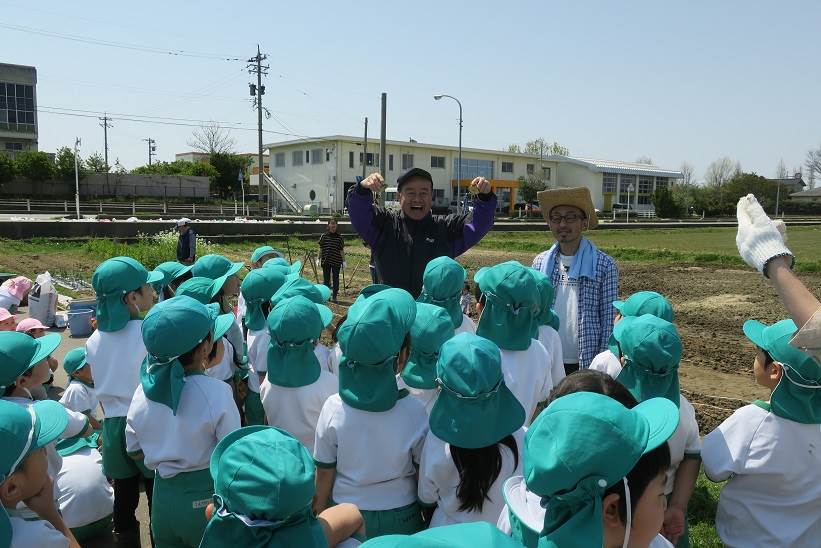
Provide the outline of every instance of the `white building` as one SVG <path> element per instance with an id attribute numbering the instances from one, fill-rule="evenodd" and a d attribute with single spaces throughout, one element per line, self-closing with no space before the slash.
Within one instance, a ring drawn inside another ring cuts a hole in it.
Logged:
<path id="1" fill-rule="evenodd" d="M 38 126 L 36 85 L 37 81 L 36 67 L 19 65 L 0 63 L 0 152 L 14 158 L 18 152 L 38 150 Z"/>
<path id="2" fill-rule="evenodd" d="M 385 180 L 390 187 L 400 175 L 412 167 L 423 168 L 431 173 L 434 183 L 434 207 L 447 208 L 455 199 L 457 182 L 464 193 L 471 180 L 478 175 L 489 179 L 499 199 L 499 212 L 512 212 L 517 200 L 516 193 L 519 177 L 540 176 L 550 188 L 585 186 L 590 188 L 595 206 L 601 210 L 609 211 L 614 203 L 627 204 L 627 188 L 633 184 L 630 200 L 632 207 L 639 210 L 652 209 L 650 197 L 657 187 L 669 186 L 683 175 L 679 172 L 651 165 L 561 156 L 538 157 L 533 155 L 482 149 L 462 148 L 461 178 L 459 172 L 459 147 L 389 140 L 386 144 Z M 281 200 L 280 206 L 289 201 L 301 205 L 314 203 L 321 209 L 342 210 L 347 190 L 363 175 L 363 163 L 366 175 L 379 168 L 379 139 L 368 140 L 367 159 L 363 155 L 363 138 L 336 135 L 321 138 L 296 140 L 266 144 L 270 159 L 270 173 L 275 185 L 289 194 L 292 200 Z"/>

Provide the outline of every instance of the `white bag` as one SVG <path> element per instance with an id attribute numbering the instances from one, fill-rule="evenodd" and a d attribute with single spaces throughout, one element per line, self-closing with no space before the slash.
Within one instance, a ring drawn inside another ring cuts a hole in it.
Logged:
<path id="1" fill-rule="evenodd" d="M 49 272 L 38 275 L 29 295 L 29 316 L 38 320 L 44 325 L 48 327 L 53 326 L 57 307 L 57 292 L 53 284 L 51 276 Z"/>

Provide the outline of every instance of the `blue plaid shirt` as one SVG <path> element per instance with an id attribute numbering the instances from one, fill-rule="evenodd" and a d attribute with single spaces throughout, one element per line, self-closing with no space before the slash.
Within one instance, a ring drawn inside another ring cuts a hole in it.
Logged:
<path id="1" fill-rule="evenodd" d="M 599 353 L 607 349 L 607 342 L 612 332 L 615 312 L 611 303 L 618 298 L 619 282 L 619 272 L 615 260 L 598 249 L 594 279 L 583 276 L 579 280 L 578 303 L 578 320 L 579 364 L 580 368 L 588 368 L 593 358 Z M 541 270 L 543 263 L 547 261 L 549 250 L 541 253 L 535 257 L 532 265 L 534 269 Z M 551 283 L 556 287 L 560 279 L 560 263 L 557 259 L 556 266 L 550 275 Z M 565 317 L 559 319 L 565 322 Z"/>

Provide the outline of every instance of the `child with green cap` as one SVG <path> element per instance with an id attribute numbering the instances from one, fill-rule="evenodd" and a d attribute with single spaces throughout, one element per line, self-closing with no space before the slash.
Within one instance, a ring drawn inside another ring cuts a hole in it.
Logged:
<path id="1" fill-rule="evenodd" d="M 0 400 L 0 444 L 3 448 L 0 456 L 0 546 L 12 548 L 51 548 L 80 547 L 62 519 L 55 504 L 53 484 L 49 474 L 45 447 L 53 444 L 67 426 L 66 410 L 56 402 L 48 400 L 36 402 L 26 408 Z M 34 513 L 23 516 L 17 509 L 24 504 Z"/>
<path id="2" fill-rule="evenodd" d="M 460 333 L 443 344 L 436 366 L 437 384 L 441 389 L 429 417 L 430 430 L 427 435 L 419 467 L 418 496 L 422 505 L 437 506 L 430 523 L 431 527 L 476 521 L 484 521 L 495 525 L 504 504 L 502 486 L 509 477 L 520 474 L 525 432 L 522 426 L 525 420 L 525 410 L 504 383 L 499 349 L 493 342 L 469 333 Z"/>
<path id="3" fill-rule="evenodd" d="M 423 284 L 422 291 L 417 301 L 421 303 L 430 303 L 441 307 L 447 311 L 451 318 L 456 335 L 463 332 L 476 333 L 476 324 L 462 311 L 461 300 L 465 285 L 466 271 L 458 262 L 447 256 L 441 256 L 430 261 L 425 268 L 423 276 Z"/>
<path id="4" fill-rule="evenodd" d="M 364 515 L 368 538 L 393 533 L 415 533 L 424 527 L 417 499 L 416 465 L 419 461 L 427 429 L 427 415 L 422 404 L 397 387 L 395 375 L 407 361 L 411 330 L 416 314 L 416 304 L 410 294 L 399 288 L 387 288 L 374 293 L 366 292 L 360 295 L 349 309 L 347 319 L 337 332 L 343 355 L 340 365 L 339 393 L 328 398 L 322 409 L 316 430 L 314 457 L 318 467 L 315 509 L 319 512 L 327 507 L 332 493 L 334 502 L 354 503 Z"/>
<path id="5" fill-rule="evenodd" d="M 204 305 L 192 298 L 179 295 L 155 305 L 143 321 L 142 334 L 147 350 L 147 355 L 141 367 L 140 382 L 128 411 L 126 431 L 126 441 L 129 454 L 141 459 L 155 473 L 151 528 L 155 545 L 160 548 L 168 546 L 198 546 L 206 524 L 203 511 L 214 488 L 207 469 L 211 454 L 219 440 L 240 427 L 240 418 L 230 387 L 225 383 L 204 374 L 205 362 L 212 349 L 212 341 L 219 340 L 234 320 L 231 314 L 220 315 L 216 304 Z"/>
<path id="6" fill-rule="evenodd" d="M 520 544 L 508 537 L 492 526 L 484 522 L 473 522 L 433 528 L 411 535 L 387 535 L 370 540 L 362 544 L 362 548 L 437 548 L 441 547 L 458 548 L 474 548 L 478 547 L 499 548 L 521 548 Z"/>
<path id="7" fill-rule="evenodd" d="M 259 246 L 251 253 L 249 272 L 260 268 L 270 260 L 273 259 L 283 257 L 282 253 L 270 246 Z M 247 304 L 244 292 L 241 285 L 237 303 L 237 316 L 239 320 L 243 320 L 246 314 Z"/>
<path id="8" fill-rule="evenodd" d="M 769 402 L 756 401 L 737 410 L 714 431 L 705 436 L 702 451 L 705 473 L 713 481 L 727 481 L 721 492 L 716 518 L 716 530 L 727 547 L 766 546 L 817 547 L 821 538 L 821 450 L 821 364 L 808 354 L 789 344 L 798 329 L 792 320 L 783 320 L 768 326 L 752 319 L 743 324 L 744 335 L 757 347 L 753 367 L 755 382 L 772 390 Z"/>
<path id="9" fill-rule="evenodd" d="M 192 265 L 185 265 L 176 261 L 169 261 L 158 264 L 154 270 L 162 273 L 163 277 L 162 279 L 152 284 L 154 289 L 158 296 L 158 301 L 168 299 L 174 296 L 176 288 L 183 282 L 192 277 L 191 272 Z"/>
<path id="10" fill-rule="evenodd" d="M 415 319 L 411 331 L 411 340 L 413 341 L 407 362 L 397 377 L 398 388 L 407 390 L 411 396 L 417 399 L 425 406 L 425 410 L 429 414 L 435 402 L 438 392 L 436 366 L 442 345 L 454 336 L 454 330 L 451 317 L 447 310 L 436 305 L 417 302 Z"/>
<path id="11" fill-rule="evenodd" d="M 540 299 L 537 284 L 529 269 L 515 261 L 508 261 L 494 266 L 481 268 L 473 277 L 481 293 L 476 308 L 480 315 L 476 334 L 492 341 L 500 348 L 505 383 L 522 405 L 526 413 L 525 426 L 529 425 L 538 404 L 546 400 L 553 385 L 551 356 L 538 340 L 533 339 L 533 325 L 540 308 Z"/>
<path id="12" fill-rule="evenodd" d="M 270 548 L 279 547 L 324 548 L 328 546 L 356 546 L 360 543 L 349 538 L 362 530 L 362 518 L 355 506 L 346 504 L 329 509 L 318 515 L 313 514 L 311 506 L 315 491 L 314 473 L 315 467 L 309 452 L 288 432 L 268 426 L 250 426 L 234 431 L 218 443 L 211 457 L 209 470 L 214 484 L 214 501 L 205 510 L 209 520 L 199 548 L 222 548 L 226 546 L 240 546 L 244 548 Z"/>
<path id="13" fill-rule="evenodd" d="M 298 295 L 279 300 L 267 318 L 269 341 L 267 352 L 267 375 L 260 388 L 260 394 L 268 425 L 290 431 L 312 454 L 317 422 L 324 403 L 332 395 L 338 392 L 338 381 L 331 373 L 323 369 L 314 352 L 315 343 L 324 329 L 332 320 L 333 314 L 328 307 L 313 302 L 305 297 Z"/>
<path id="14" fill-rule="evenodd" d="M 139 498 L 139 486 L 142 478 L 149 503 L 153 486 L 153 474 L 129 457 L 125 448 L 125 425 L 127 411 L 140 380 L 140 365 L 146 353 L 141 333 L 142 318 L 153 306 L 155 294 L 151 284 L 162 279 L 162 274 L 155 271 L 149 272 L 137 261 L 130 257 L 115 257 L 105 261 L 98 266 L 92 278 L 92 284 L 97 297 L 97 329 L 86 342 L 87 363 L 92 364 L 95 389 L 104 413 L 102 457 L 105 475 L 113 479 L 115 492 L 114 523 L 115 532 L 122 541 L 139 539 L 139 524 L 135 516 Z"/>
<path id="15" fill-rule="evenodd" d="M 668 441 L 670 449 L 671 463 L 667 473 L 665 492 L 669 502 L 665 517 L 663 531 L 666 538 L 681 547 L 689 546 L 687 523 L 687 507 L 699 473 L 701 444 L 694 408 L 686 398 L 680 394 L 678 372 L 682 349 L 678 331 L 672 323 L 650 314 L 638 316 L 624 316 L 615 326 L 610 340 L 611 352 L 620 359 L 618 366 L 608 365 L 608 374 L 614 373 L 616 379 L 628 389 L 639 402 L 655 397 L 666 398 L 679 407 L 679 423 L 674 434 Z"/>
<path id="16" fill-rule="evenodd" d="M 540 300 L 538 312 L 535 317 L 533 338 L 539 341 L 550 354 L 552 367 L 551 375 L 554 386 L 558 384 L 566 375 L 563 363 L 563 351 L 561 339 L 557 329 L 560 322 L 556 314 L 552 309 L 555 293 L 555 289 L 548 276 L 535 269 L 529 269 L 536 282 Z"/>
<path id="17" fill-rule="evenodd" d="M 87 363 L 85 347 L 78 347 L 67 352 L 64 358 L 63 368 L 70 380 L 59 402 L 67 408 L 86 415 L 96 430 L 101 426 L 97 422 L 96 412 L 99 402 L 95 393 L 91 365 Z"/>
<path id="18" fill-rule="evenodd" d="M 613 306 L 616 310 L 614 325 L 618 323 L 622 318 L 640 316 L 646 314 L 652 315 L 672 323 L 674 318 L 672 306 L 664 296 L 654 291 L 640 291 L 633 294 L 625 300 L 618 300 L 613 302 Z M 621 363 L 618 355 L 608 348 L 595 356 L 591 362 L 589 368 L 604 372 L 615 378 L 622 371 Z M 609 341 L 612 345 L 612 335 Z"/>

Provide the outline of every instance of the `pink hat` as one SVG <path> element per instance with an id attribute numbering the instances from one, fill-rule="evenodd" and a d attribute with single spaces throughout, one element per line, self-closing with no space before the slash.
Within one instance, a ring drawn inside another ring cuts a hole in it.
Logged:
<path id="1" fill-rule="evenodd" d="M 27 318 L 21 321 L 20 321 L 16 328 L 16 331 L 26 333 L 34 329 L 49 329 L 37 319 L 33 318 Z"/>
<path id="2" fill-rule="evenodd" d="M 21 301 L 26 292 L 30 290 L 32 286 L 32 281 L 24 276 L 18 276 L 3 283 L 3 286 L 7 288 L 11 296 Z"/>
<path id="3" fill-rule="evenodd" d="M 14 318 L 16 321 L 16 316 L 11 314 L 7 309 L 0 307 L 0 321 L 4 321 L 10 318 Z"/>

